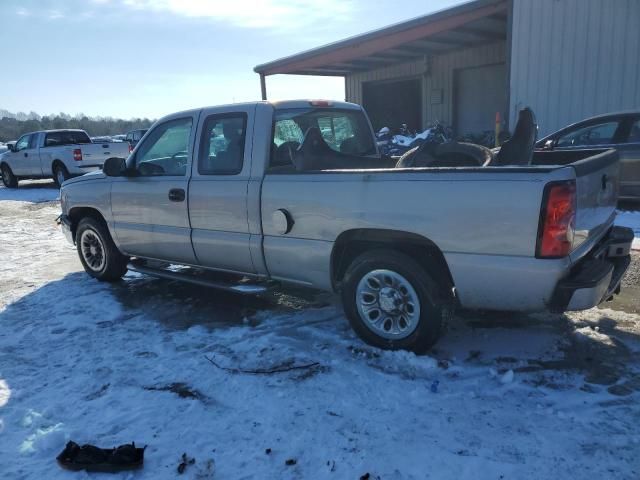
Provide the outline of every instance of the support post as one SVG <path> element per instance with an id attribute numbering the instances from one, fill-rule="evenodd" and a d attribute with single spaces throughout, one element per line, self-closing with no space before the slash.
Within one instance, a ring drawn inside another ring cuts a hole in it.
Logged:
<path id="1" fill-rule="evenodd" d="M 266 79 L 265 75 L 261 73 L 260 75 L 261 95 L 263 101 L 266 101 L 267 99 L 266 80 Z"/>

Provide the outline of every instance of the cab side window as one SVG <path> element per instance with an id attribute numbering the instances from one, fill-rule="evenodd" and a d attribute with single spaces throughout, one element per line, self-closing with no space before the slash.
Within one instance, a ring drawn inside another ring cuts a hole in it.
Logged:
<path id="1" fill-rule="evenodd" d="M 583 127 L 559 137 L 556 146 L 559 147 L 576 147 L 612 144 L 613 140 L 618 127 L 618 121 L 613 121 L 600 124 Z"/>
<path id="2" fill-rule="evenodd" d="M 185 176 L 189 157 L 189 143 L 192 126 L 192 118 L 183 118 L 169 121 L 156 127 L 140 146 L 136 154 L 136 167 L 140 176 Z"/>
<path id="3" fill-rule="evenodd" d="M 212 115 L 205 120 L 199 154 L 198 171 L 201 175 L 234 175 L 240 173 L 243 166 L 247 119 L 246 113 L 233 113 L 231 114 Z"/>
<path id="4" fill-rule="evenodd" d="M 15 146 L 15 150 L 18 151 L 24 150 L 29 148 L 29 146 L 31 139 L 32 135 L 23 135 L 17 142 Z"/>
<path id="5" fill-rule="evenodd" d="M 630 143 L 640 143 L 640 120 L 637 120 L 632 124 L 627 142 Z"/>
<path id="6" fill-rule="evenodd" d="M 32 134 L 30 139 L 28 148 L 30 149 L 34 149 L 37 148 L 37 143 L 39 135 L 37 134 Z"/>

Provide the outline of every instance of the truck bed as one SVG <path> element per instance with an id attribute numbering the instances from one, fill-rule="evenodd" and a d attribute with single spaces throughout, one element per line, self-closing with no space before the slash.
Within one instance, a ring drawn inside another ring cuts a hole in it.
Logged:
<path id="1" fill-rule="evenodd" d="M 442 250 L 466 305 L 511 309 L 525 309 L 548 302 L 552 293 L 551 288 L 542 293 L 535 285 L 554 285 L 568 270 L 572 262 L 576 262 L 591 249 L 612 225 L 615 214 L 618 162 L 615 150 L 582 150 L 567 155 L 563 152 L 535 153 L 534 165 L 526 166 L 437 168 L 332 170 L 309 172 L 267 174 L 264 179 L 262 193 L 262 220 L 267 267 L 274 277 L 288 278 L 291 257 L 300 254 L 299 264 L 308 266 L 297 276 L 302 282 L 326 287 L 325 266 L 320 263 L 329 258 L 333 244 L 345 228 L 409 231 L 430 240 Z M 569 257 L 552 260 L 535 259 L 542 206 L 547 183 L 567 181 L 576 183 L 577 199 L 574 248 Z M 280 235 L 270 213 L 284 208 L 297 223 L 288 236 Z M 499 290 L 519 292 L 512 303 L 505 295 L 496 294 Z M 493 279 L 479 279 L 488 271 L 494 271 Z M 309 250 L 314 251 L 314 257 L 308 257 Z"/>

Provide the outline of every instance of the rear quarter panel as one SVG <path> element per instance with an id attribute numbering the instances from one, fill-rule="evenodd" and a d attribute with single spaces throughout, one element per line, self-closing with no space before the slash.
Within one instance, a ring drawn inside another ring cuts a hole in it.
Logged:
<path id="1" fill-rule="evenodd" d="M 334 241 L 342 232 L 359 228 L 387 229 L 415 233 L 431 240 L 441 249 L 449 266 L 461 298 L 469 306 L 497 307 L 496 300 L 505 298 L 504 289 L 523 293 L 531 280 L 524 278 L 527 271 L 543 282 L 549 274 L 549 268 L 536 273 L 535 249 L 542 194 L 546 181 L 567 179 L 572 174 L 567 168 L 538 173 L 483 171 L 437 171 L 430 169 L 419 173 L 398 171 L 267 175 L 263 183 L 262 206 L 262 220 L 264 235 L 264 250 L 267 266 L 272 276 L 331 289 L 330 256 Z M 273 215 L 277 209 L 287 209 L 295 223 L 291 232 L 285 235 L 279 234 Z M 536 292 L 534 298 L 522 300 L 540 306 L 544 295 Z M 561 274 L 562 264 L 551 274 L 554 279 Z M 517 308 L 505 301 L 499 307 Z M 510 259 L 516 262 L 509 268 Z"/>

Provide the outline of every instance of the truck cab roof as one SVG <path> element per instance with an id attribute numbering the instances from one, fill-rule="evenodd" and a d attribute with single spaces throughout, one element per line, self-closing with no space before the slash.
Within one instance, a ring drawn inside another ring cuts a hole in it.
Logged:
<path id="1" fill-rule="evenodd" d="M 311 107 L 356 110 L 362 110 L 361 106 L 357 104 L 341 101 L 330 100 L 300 99 L 295 100 L 269 101 L 240 102 L 238 103 L 205 106 L 198 108 L 181 111 L 167 115 L 159 119 L 156 123 L 189 115 L 204 110 L 212 108 L 218 108 L 243 107 L 261 105 L 271 105 L 274 109 L 279 110 L 297 108 L 307 108 Z"/>

